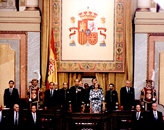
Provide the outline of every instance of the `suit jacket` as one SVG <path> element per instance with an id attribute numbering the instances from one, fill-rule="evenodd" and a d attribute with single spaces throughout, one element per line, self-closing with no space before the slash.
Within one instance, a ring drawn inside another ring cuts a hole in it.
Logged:
<path id="1" fill-rule="evenodd" d="M 116 90 L 112 90 L 112 91 L 109 90 L 107 91 L 106 92 L 105 100 L 107 104 L 107 108 L 113 110 L 115 110 L 116 102 L 118 102 L 118 95 Z"/>
<path id="2" fill-rule="evenodd" d="M 120 102 L 122 107 L 123 105 L 125 111 L 126 110 L 131 110 L 132 106 L 136 105 L 135 104 L 135 92 L 134 88 L 130 87 L 130 91 L 128 94 L 126 87 L 127 86 L 123 87 L 122 87 L 120 91 Z"/>
<path id="3" fill-rule="evenodd" d="M 144 124 L 145 126 L 145 120 L 146 122 L 145 116 L 143 112 L 140 112 L 139 118 L 137 121 L 137 112 L 134 112 L 132 115 L 132 130 L 144 130 L 145 129 Z"/>
<path id="4" fill-rule="evenodd" d="M 32 117 L 32 112 L 30 112 L 27 116 L 27 125 L 28 129 L 33 130 L 40 130 L 41 126 L 41 117 L 36 111 L 36 123 L 34 123 L 33 116 Z"/>
<path id="5" fill-rule="evenodd" d="M 158 119 L 156 119 L 155 120 L 153 111 L 150 111 L 149 116 L 148 114 L 148 118 L 150 123 L 150 128 L 161 130 L 163 130 L 163 121 L 162 112 L 158 111 L 157 112 Z"/>
<path id="6" fill-rule="evenodd" d="M 5 128 L 6 128 L 7 124 L 6 126 L 7 121 L 7 117 L 5 116 L 4 111 L 0 111 L 2 115 L 1 115 L 0 119 L 1 117 L 0 128 L 0 129 Z"/>
<path id="7" fill-rule="evenodd" d="M 84 104 L 85 99 L 84 95 L 85 93 L 83 88 L 78 86 L 76 87 L 77 86 L 72 86 L 70 89 L 70 99 L 72 104 L 76 104 L 76 103 L 80 104 Z"/>
<path id="8" fill-rule="evenodd" d="M 69 103 L 70 101 L 70 90 L 69 89 L 65 90 L 63 89 L 65 88 L 63 88 L 59 90 L 60 96 L 60 104 L 63 105 L 63 103 Z"/>
<path id="9" fill-rule="evenodd" d="M 18 125 L 15 125 L 14 122 L 15 121 L 14 118 L 14 110 L 11 110 L 8 117 L 8 121 L 9 125 L 8 124 L 10 130 L 11 129 L 12 130 L 14 128 L 18 128 L 22 129 L 24 124 L 24 119 L 23 114 L 20 110 L 18 113 Z"/>
<path id="10" fill-rule="evenodd" d="M 59 89 L 55 90 L 54 91 L 54 103 L 55 107 L 60 107 L 60 98 L 58 97 L 60 97 L 59 93 L 60 95 L 59 90 Z"/>
<path id="11" fill-rule="evenodd" d="M 49 108 L 55 107 L 55 96 L 54 95 L 55 95 L 54 91 L 55 92 L 53 88 L 53 97 L 52 95 L 51 97 L 50 90 L 51 89 L 45 91 L 44 107 L 45 106 Z"/>
<path id="12" fill-rule="evenodd" d="M 6 90 L 5 88 L 4 95 L 4 105 L 8 108 L 13 108 L 13 105 L 17 103 L 18 105 L 19 103 L 19 97 L 18 90 L 15 88 L 13 88 L 12 95 L 10 95 L 9 88 L 7 88 Z"/>
<path id="13" fill-rule="evenodd" d="M 84 89 L 85 97 L 85 104 L 90 104 L 89 98 L 89 94 L 91 89 L 87 88 L 88 89 Z"/>

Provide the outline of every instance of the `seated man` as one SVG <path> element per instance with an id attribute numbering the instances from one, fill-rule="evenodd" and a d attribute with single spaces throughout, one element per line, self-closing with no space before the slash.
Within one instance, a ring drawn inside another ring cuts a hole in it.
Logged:
<path id="1" fill-rule="evenodd" d="M 141 107 L 138 103 L 136 106 L 136 110 L 132 115 L 132 130 L 143 130 L 146 128 L 144 127 L 146 123 L 145 121 L 146 121 L 144 113 L 141 111 Z"/>
<path id="2" fill-rule="evenodd" d="M 41 121 L 41 117 L 39 113 L 38 114 L 37 109 L 35 105 L 32 105 L 31 107 L 31 111 L 32 112 L 28 113 L 27 118 L 27 128 L 30 130 L 40 130 L 41 128 L 42 122 Z"/>
<path id="3" fill-rule="evenodd" d="M 151 107 L 152 109 L 149 114 L 148 116 L 149 126 L 150 128 L 147 129 L 156 130 L 164 130 L 163 125 L 163 117 L 162 112 L 158 111 L 157 108 L 157 104 L 156 103 L 152 103 Z"/>
<path id="4" fill-rule="evenodd" d="M 8 124 L 9 128 L 8 126 L 9 130 L 16 129 L 23 129 L 24 120 L 23 115 L 23 114 L 24 113 L 20 112 L 19 105 L 18 104 L 14 104 L 13 110 L 9 113 L 9 116 L 8 119 L 9 117 L 8 121 L 9 125 Z"/>
<path id="5" fill-rule="evenodd" d="M 151 108 L 152 103 L 155 103 L 156 101 L 156 91 L 152 85 L 152 80 L 146 80 L 146 87 L 144 87 L 141 91 L 141 97 L 140 95 L 141 100 L 141 104 L 144 109 L 145 107 L 145 110 L 150 110 Z"/>

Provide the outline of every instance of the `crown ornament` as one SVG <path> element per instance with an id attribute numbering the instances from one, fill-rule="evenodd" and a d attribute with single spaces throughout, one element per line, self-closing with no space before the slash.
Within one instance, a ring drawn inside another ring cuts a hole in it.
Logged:
<path id="1" fill-rule="evenodd" d="M 78 14 L 81 19 L 83 20 L 87 19 L 85 20 L 94 20 L 98 15 L 96 12 L 89 10 L 89 7 L 87 7 L 87 10 L 82 10 L 84 11 L 79 12 L 79 14 Z"/>

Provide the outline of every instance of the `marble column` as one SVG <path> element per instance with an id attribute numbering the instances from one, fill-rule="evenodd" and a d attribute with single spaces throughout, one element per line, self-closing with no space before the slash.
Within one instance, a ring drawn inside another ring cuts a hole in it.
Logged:
<path id="1" fill-rule="evenodd" d="M 144 86 L 146 86 L 147 72 L 147 46 L 148 38 L 147 34 L 141 33 L 139 34 L 135 34 L 135 46 L 134 50 L 135 54 L 134 59 L 134 81 L 135 95 L 135 99 L 140 99 L 140 97 L 141 91 Z"/>
<path id="2" fill-rule="evenodd" d="M 26 0 L 26 7 L 25 11 L 37 11 L 38 10 L 38 6 L 39 6 L 38 0 Z"/>
<path id="3" fill-rule="evenodd" d="M 138 6 L 137 11 L 146 12 L 150 11 L 151 0 L 138 0 Z"/>
<path id="4" fill-rule="evenodd" d="M 40 32 L 28 32 L 28 53 L 27 51 L 28 55 L 28 61 L 27 72 L 28 70 L 27 77 L 28 83 L 34 78 L 38 79 L 39 77 L 37 72 L 39 72 L 40 75 Z M 40 86 L 40 78 L 39 81 L 38 86 Z"/>

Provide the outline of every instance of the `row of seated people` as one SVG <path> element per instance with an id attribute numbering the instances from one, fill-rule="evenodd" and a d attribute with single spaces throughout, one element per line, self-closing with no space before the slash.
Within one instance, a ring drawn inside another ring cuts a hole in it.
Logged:
<path id="1" fill-rule="evenodd" d="M 58 84 L 56 83 L 50 82 L 49 85 L 49 89 L 44 92 L 36 85 L 38 85 L 38 81 L 37 79 L 33 79 L 31 83 L 32 83 L 27 91 L 29 108 L 32 105 L 36 105 L 38 109 L 39 108 L 41 107 L 47 109 L 57 108 L 61 108 L 66 111 L 80 112 L 82 107 L 83 112 L 85 110 L 94 113 L 98 113 L 105 109 L 109 112 L 113 110 L 118 109 L 118 96 L 117 92 L 114 88 L 114 84 L 112 84 L 112 83 L 108 85 L 109 90 L 106 91 L 105 96 L 104 95 L 102 88 L 100 87 L 96 78 L 92 78 L 92 84 L 91 86 L 85 85 L 85 87 L 84 88 L 82 82 L 75 78 L 75 85 L 69 88 L 67 83 L 63 83 L 63 88 L 59 90 L 58 88 Z M 121 109 L 125 110 L 129 110 L 134 109 L 135 101 L 135 91 L 133 87 L 131 87 L 131 83 L 128 79 L 125 86 L 120 89 L 120 103 Z M 141 103 L 143 107 L 147 103 L 146 108 L 151 108 L 151 104 L 156 101 L 156 94 L 154 90 L 152 88 L 152 83 L 150 80 L 146 80 L 147 84 L 141 92 Z M 9 88 L 5 89 L 4 96 L 4 105 L 8 108 L 12 108 L 14 103 L 19 103 L 19 97 L 18 90 L 12 86 L 14 86 L 14 81 L 10 80 L 12 81 L 9 81 Z"/>
<path id="2" fill-rule="evenodd" d="M 19 105 L 15 103 L 13 109 L 10 110 L 8 115 L 5 115 L 2 110 L 2 106 L 0 109 L 0 129 L 12 130 L 13 129 L 28 129 L 35 130 L 46 129 L 45 120 L 46 120 L 45 117 L 38 112 L 36 106 L 34 105 L 32 105 L 30 111 L 26 113 L 25 113 L 19 109 Z M 127 117 L 130 119 L 129 125 L 130 124 L 128 128 L 130 128 L 133 130 L 145 130 L 146 128 L 152 130 L 162 130 L 164 129 L 164 125 L 162 117 L 162 113 L 159 111 L 157 111 L 157 105 L 158 104 L 154 103 L 152 105 L 152 110 L 149 112 L 145 114 L 145 112 L 143 111 L 141 111 L 141 106 L 137 104 L 135 108 L 136 108 L 136 111 L 133 111 L 131 117 Z M 55 117 L 53 118 L 52 119 L 52 123 L 49 125 L 52 125 L 51 128 L 55 129 L 55 124 L 54 126 L 55 121 Z M 61 116 L 60 114 L 61 118 L 63 118 L 62 114 Z M 44 110 L 41 112 L 44 113 Z M 64 123 L 63 120 L 62 123 Z M 55 116 L 54 114 L 53 116 Z M 120 125 L 119 123 L 118 125 Z M 118 127 L 119 129 L 119 126 Z"/>
<path id="3" fill-rule="evenodd" d="M 34 130 L 39 130 L 44 126 L 43 124 L 44 120 L 41 116 L 41 115 L 37 113 L 37 109 L 35 105 L 32 105 L 30 111 L 27 113 L 25 114 L 27 115 L 25 118 L 23 111 L 20 111 L 20 108 L 18 104 L 14 104 L 13 109 L 11 109 L 10 108 L 9 113 L 7 116 L 2 109 L 2 106 L 0 109 L 0 129 L 3 130 L 3 129 L 8 130 L 19 129 L 23 130 L 21 129 Z"/>

